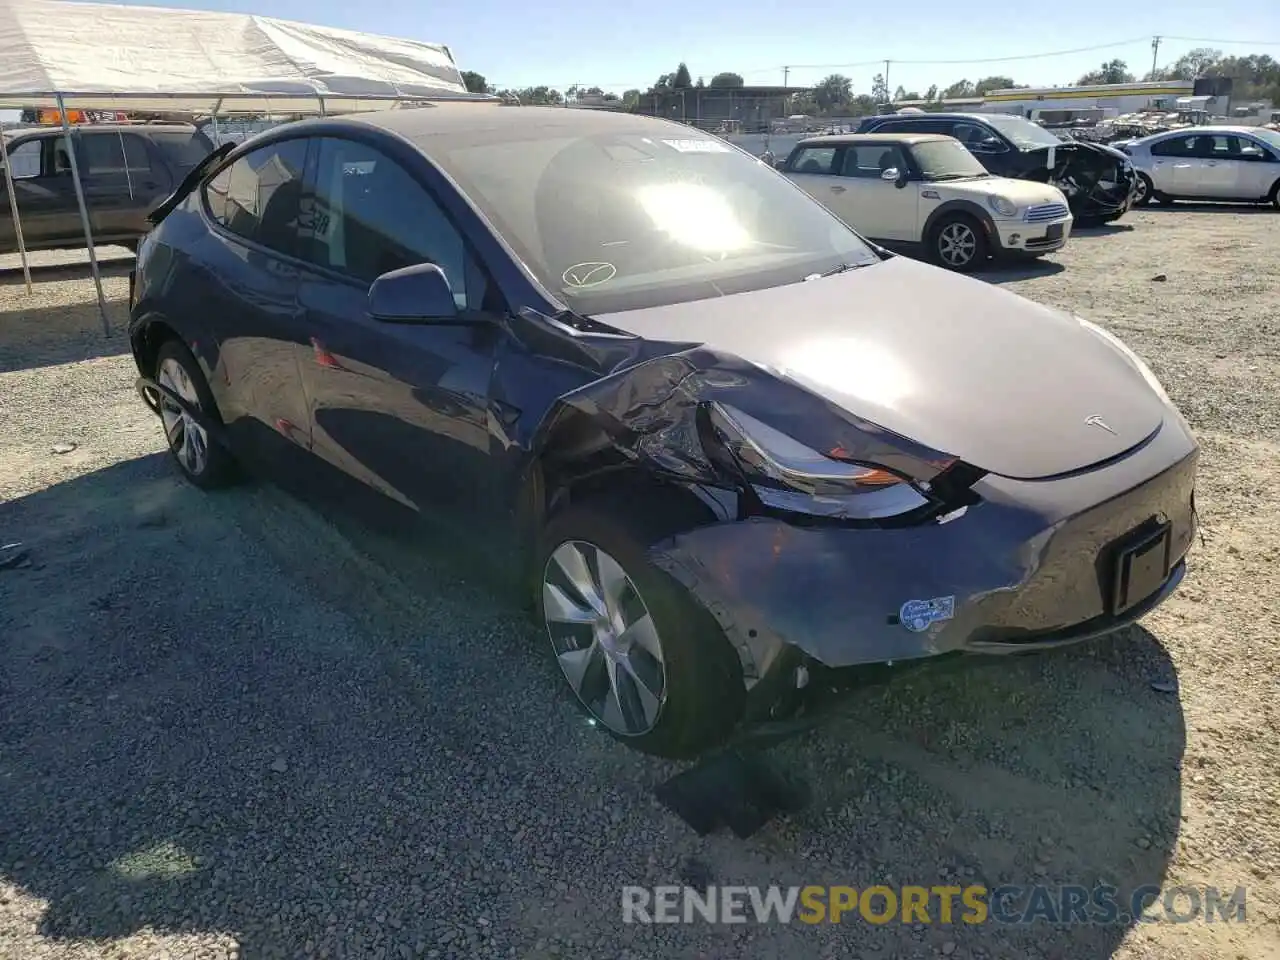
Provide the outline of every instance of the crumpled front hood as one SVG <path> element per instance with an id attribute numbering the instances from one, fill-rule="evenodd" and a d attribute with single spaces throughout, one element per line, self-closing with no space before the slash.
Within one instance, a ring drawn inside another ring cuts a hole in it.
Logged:
<path id="1" fill-rule="evenodd" d="M 601 321 L 643 337 L 678 344 L 700 344 L 732 354 L 798 384 L 868 421 L 997 474 L 1023 479 L 1047 477 L 1087 467 L 1123 453 L 1151 435 L 1163 421 L 1166 406 L 1127 357 L 1072 318 L 992 285 L 899 257 L 835 276 L 744 294 L 600 316 Z"/>

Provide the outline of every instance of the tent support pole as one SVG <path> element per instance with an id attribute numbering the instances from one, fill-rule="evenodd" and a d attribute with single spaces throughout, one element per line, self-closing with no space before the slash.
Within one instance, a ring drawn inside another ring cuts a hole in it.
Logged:
<path id="1" fill-rule="evenodd" d="M 3 163 L 10 208 L 20 255 L 27 295 L 32 295 L 32 284 L 28 259 L 20 218 L 13 178 L 5 138 L 0 133 L 0 159 Z"/>
<path id="2" fill-rule="evenodd" d="M 221 145 L 218 124 L 218 114 L 224 98 L 219 98 L 215 103 L 212 115 L 212 120 L 213 142 L 215 148 Z"/>
<path id="3" fill-rule="evenodd" d="M 57 93 L 55 97 L 67 146 L 73 181 L 84 231 L 91 270 L 95 284 L 100 315 L 105 336 L 111 336 L 111 327 L 107 312 L 101 277 L 93 241 L 89 215 L 79 171 L 76 149 L 62 95 Z"/>
<path id="4" fill-rule="evenodd" d="M 321 117 L 325 117 L 327 115 L 326 113 L 325 102 L 323 97 L 318 97 L 319 105 L 319 112 Z"/>

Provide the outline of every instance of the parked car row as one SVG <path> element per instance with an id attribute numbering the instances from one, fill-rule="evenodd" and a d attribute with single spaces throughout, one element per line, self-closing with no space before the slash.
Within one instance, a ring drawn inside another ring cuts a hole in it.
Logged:
<path id="1" fill-rule="evenodd" d="M 1179 200 L 1208 200 L 1269 203 L 1280 209 L 1280 134 L 1257 127 L 1206 127 L 1162 133 L 1116 146 L 1060 140 L 1042 127 L 1016 116 L 965 114 L 906 114 L 867 118 L 856 134 L 804 138 L 776 166 L 800 187 L 862 233 L 885 246 L 920 252 L 940 266 L 959 271 L 978 269 L 991 258 L 1031 258 L 1062 249 L 1074 226 L 1114 222 L 1132 206 Z"/>
<path id="2" fill-rule="evenodd" d="M 1196 440 L 1153 374 L 1129 347 L 1091 322 L 870 244 L 848 224 L 763 163 L 717 138 L 659 118 L 600 111 L 453 104 L 286 124 L 211 155 L 154 214 L 130 283 L 130 337 L 142 396 L 158 416 L 178 470 L 200 488 L 231 484 L 244 469 L 333 495 L 329 504 L 378 503 L 404 517 L 406 529 L 492 557 L 529 603 L 563 687 L 599 727 L 633 747 L 667 756 L 695 757 L 769 721 L 793 718 L 849 668 L 942 656 L 1026 653 L 1115 632 L 1159 604 L 1179 586 L 1195 530 Z M 1002 251 L 1036 254 L 1065 240 L 1073 218 L 1057 186 L 990 177 L 954 139 L 942 134 L 847 135 L 800 148 L 788 173 L 828 201 L 867 190 L 874 234 L 945 237 L 952 267 L 975 255 L 990 222 Z"/>

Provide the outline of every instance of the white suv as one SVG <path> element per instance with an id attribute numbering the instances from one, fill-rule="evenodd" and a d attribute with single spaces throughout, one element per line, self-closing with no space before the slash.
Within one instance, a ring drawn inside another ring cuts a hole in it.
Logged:
<path id="1" fill-rule="evenodd" d="M 1051 184 L 993 176 L 956 138 L 930 134 L 856 134 L 807 138 L 798 143 L 780 169 L 789 178 L 864 236 L 888 247 L 921 248 L 935 262 L 954 271 L 978 269 L 989 257 L 1036 257 L 1060 249 L 1068 240 L 1073 223 L 1065 195 Z"/>

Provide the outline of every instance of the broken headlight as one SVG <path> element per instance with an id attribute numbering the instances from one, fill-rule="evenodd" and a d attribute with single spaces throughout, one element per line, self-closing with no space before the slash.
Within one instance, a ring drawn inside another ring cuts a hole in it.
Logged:
<path id="1" fill-rule="evenodd" d="M 797 514 L 838 519 L 871 520 L 901 516 L 931 505 L 931 501 L 906 479 L 876 466 L 830 458 L 731 406 L 714 402 L 707 409 L 715 442 L 726 452 L 764 506 Z"/>

